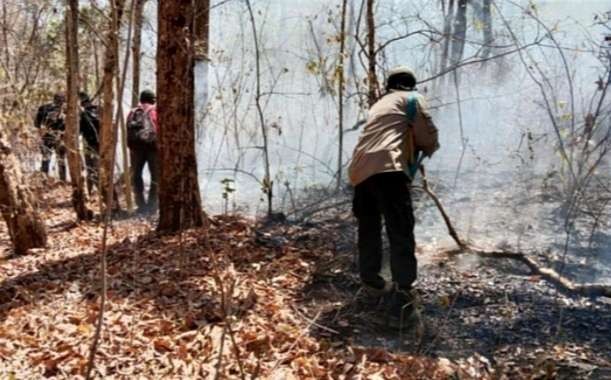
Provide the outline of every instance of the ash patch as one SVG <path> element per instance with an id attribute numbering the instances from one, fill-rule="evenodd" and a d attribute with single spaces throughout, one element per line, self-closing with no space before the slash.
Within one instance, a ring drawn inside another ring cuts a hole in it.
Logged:
<path id="1" fill-rule="evenodd" d="M 324 254 L 315 258 L 316 269 L 311 280 L 304 289 L 301 306 L 306 314 L 313 315 L 315 310 L 323 311 L 314 329 L 321 338 L 368 347 L 379 347 L 398 353 L 446 358 L 458 363 L 477 360 L 486 364 L 491 374 L 522 377 L 551 373 L 558 378 L 604 378 L 611 365 L 611 300 L 576 297 L 561 293 L 540 278 L 531 275 L 527 267 L 508 259 L 485 259 L 467 255 L 444 257 L 431 246 L 419 251 L 420 264 L 417 288 L 426 328 L 422 337 L 390 330 L 384 326 L 385 310 L 384 299 L 372 300 L 361 297 L 359 281 L 355 263 L 354 225 L 345 208 L 338 217 L 303 227 L 296 241 Z"/>

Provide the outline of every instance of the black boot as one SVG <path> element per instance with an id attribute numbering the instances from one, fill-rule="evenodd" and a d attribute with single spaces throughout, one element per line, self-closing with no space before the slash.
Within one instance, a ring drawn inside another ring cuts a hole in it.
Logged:
<path id="1" fill-rule="evenodd" d="M 411 289 L 405 289 L 397 288 L 392 295 L 389 307 L 388 323 L 389 327 L 403 331 L 411 330 L 415 328 L 419 328 L 422 324 L 420 313 L 416 304 L 416 298 Z"/>
<path id="2" fill-rule="evenodd" d="M 50 160 L 43 160 L 41 166 L 41 172 L 47 175 L 49 174 L 49 168 Z"/>
<path id="3" fill-rule="evenodd" d="M 388 282 L 378 274 L 374 275 L 361 275 L 361 280 L 364 291 L 368 296 L 375 297 L 381 297 L 390 293 L 393 289 L 393 282 Z"/>
<path id="4" fill-rule="evenodd" d="M 58 163 L 59 179 L 64 182 L 66 181 L 66 167 L 65 163 Z"/>

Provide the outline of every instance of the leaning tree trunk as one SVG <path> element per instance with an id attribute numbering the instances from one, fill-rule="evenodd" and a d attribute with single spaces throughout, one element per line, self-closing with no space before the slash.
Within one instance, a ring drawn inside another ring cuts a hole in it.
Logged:
<path id="1" fill-rule="evenodd" d="M 78 31 L 78 19 L 79 15 L 78 4 L 78 0 L 69 0 L 69 9 L 66 15 L 66 55 L 67 77 L 67 98 L 66 129 L 64 137 L 64 142 L 67 150 L 68 162 L 70 172 L 72 191 L 72 201 L 78 220 L 87 220 L 92 218 L 92 212 L 87 208 L 82 173 L 81 159 L 79 145 L 79 109 L 78 102 L 79 80 Z"/>
<path id="2" fill-rule="evenodd" d="M 376 60 L 375 37 L 375 29 L 374 6 L 374 0 L 367 0 L 366 18 L 368 35 L 367 33 L 368 65 L 368 83 L 369 87 L 368 96 L 368 103 L 370 107 L 377 101 L 379 94 L 379 86 L 376 73 Z"/>
<path id="3" fill-rule="evenodd" d="M 16 254 L 26 253 L 28 249 L 45 247 L 47 240 L 47 235 L 44 223 L 37 213 L 33 195 L 28 188 L 22 175 L 18 160 L 15 156 L 11 146 L 0 127 L 0 210 L 6 222 L 11 240 Z"/>
<path id="4" fill-rule="evenodd" d="M 158 99 L 158 116 L 160 133 L 158 137 L 160 170 L 159 193 L 159 231 L 171 232 L 194 226 L 203 226 L 205 218 L 202 209 L 197 174 L 197 167 L 195 149 L 194 108 L 194 64 L 192 44 L 194 40 L 194 6 L 192 0 L 160 0 L 158 11 L 157 89 Z"/>
<path id="5" fill-rule="evenodd" d="M 120 26 L 124 3 L 124 0 L 111 0 L 111 17 L 109 18 L 108 33 L 107 31 L 102 84 L 102 96 L 103 102 L 101 119 L 100 142 L 100 161 L 99 180 L 102 200 L 101 198 L 100 213 L 104 214 L 106 206 L 112 208 L 114 199 L 113 193 L 107 194 L 110 188 L 109 183 L 113 182 L 113 173 L 115 157 L 115 149 L 117 137 L 117 129 L 113 121 L 113 83 L 118 65 L 118 33 Z"/>

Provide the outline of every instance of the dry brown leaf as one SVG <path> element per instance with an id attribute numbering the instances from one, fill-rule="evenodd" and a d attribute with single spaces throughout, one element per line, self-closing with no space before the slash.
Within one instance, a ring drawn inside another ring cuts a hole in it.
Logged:
<path id="1" fill-rule="evenodd" d="M 171 343 L 167 340 L 162 338 L 158 338 L 153 340 L 153 345 L 156 351 L 160 352 L 161 353 L 170 352 L 172 351 L 172 347 Z"/>

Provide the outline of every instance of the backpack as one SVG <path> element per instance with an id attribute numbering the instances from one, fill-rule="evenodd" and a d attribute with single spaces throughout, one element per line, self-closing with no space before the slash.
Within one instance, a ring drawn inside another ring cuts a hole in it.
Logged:
<path id="1" fill-rule="evenodd" d="M 45 117 L 44 118 L 44 125 L 48 128 L 54 130 L 64 130 L 64 116 L 63 111 L 61 106 L 56 105 L 52 104 L 47 108 Z"/>
<path id="2" fill-rule="evenodd" d="M 128 146 L 132 147 L 132 146 L 140 144 L 152 144 L 156 142 L 156 131 L 153 122 L 150 117 L 150 111 L 146 111 L 141 107 L 137 107 L 131 114 L 127 122 L 127 138 Z"/>

